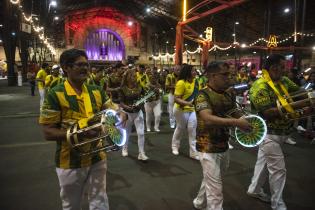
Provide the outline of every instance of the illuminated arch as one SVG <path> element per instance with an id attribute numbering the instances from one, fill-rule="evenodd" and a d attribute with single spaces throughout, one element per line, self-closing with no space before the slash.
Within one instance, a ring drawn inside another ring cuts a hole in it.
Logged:
<path id="1" fill-rule="evenodd" d="M 90 32 L 87 37 L 85 42 L 84 47 L 86 50 L 89 60 L 93 60 L 114 61 L 119 61 L 124 59 L 125 57 L 125 46 L 123 40 L 120 36 L 119 34 L 114 31 L 107 29 L 98 29 L 98 30 Z"/>

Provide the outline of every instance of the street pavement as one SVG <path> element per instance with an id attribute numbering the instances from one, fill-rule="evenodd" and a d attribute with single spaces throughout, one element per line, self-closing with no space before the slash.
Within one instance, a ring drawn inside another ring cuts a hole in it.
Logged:
<path id="1" fill-rule="evenodd" d="M 22 87 L 7 87 L 7 80 L 0 80 L 0 166 L 1 170 L 0 175 L 0 210 L 61 210 L 61 205 L 59 194 L 59 187 L 54 164 L 54 158 L 55 144 L 44 140 L 38 121 L 39 107 L 39 99 L 38 94 L 32 98 L 28 84 L 24 82 Z M 160 133 L 146 133 L 146 152 L 150 159 L 146 162 L 137 161 L 137 142 L 136 135 L 132 134 L 129 150 L 129 157 L 122 158 L 120 152 L 108 152 L 107 190 L 111 210 L 193 210 L 192 201 L 198 191 L 202 177 L 202 170 L 199 162 L 189 158 L 187 134 L 182 141 L 179 157 L 172 155 L 170 146 L 173 130 L 169 128 L 167 123 L 168 119 L 166 114 L 163 114 Z M 284 145 L 283 150 L 286 157 L 287 175 L 287 180 L 283 196 L 289 210 L 310 210 L 315 209 L 315 171 L 314 167 L 315 155 L 315 145 L 311 145 L 310 141 L 294 132 L 293 136 L 297 141 L 297 145 Z M 267 210 L 271 209 L 269 205 L 246 195 L 246 191 L 253 173 L 258 148 L 243 148 L 239 144 L 232 142 L 235 147 L 230 153 L 230 167 L 224 178 L 223 184 L 224 188 L 224 210 Z M 83 208 L 88 209 L 86 199 Z M 269 192 L 267 184 L 265 191 Z"/>

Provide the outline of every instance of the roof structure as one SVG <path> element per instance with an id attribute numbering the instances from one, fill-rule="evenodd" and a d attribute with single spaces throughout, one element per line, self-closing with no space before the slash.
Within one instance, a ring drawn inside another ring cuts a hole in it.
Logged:
<path id="1" fill-rule="evenodd" d="M 311 0 L 248 0 L 234 8 L 224 10 L 206 17 L 189 25 L 193 29 L 201 34 L 204 32 L 206 27 L 211 26 L 214 30 L 214 40 L 217 42 L 232 43 L 234 39 L 233 34 L 236 36 L 236 40 L 240 43 L 250 43 L 261 37 L 267 38 L 268 34 L 275 34 L 281 39 L 289 36 L 293 34 L 295 27 L 297 32 L 311 33 L 315 33 L 315 16 L 312 14 L 315 7 L 315 1 Z M 25 12 L 39 17 L 41 26 L 55 26 L 47 28 L 58 35 L 62 34 L 64 29 L 63 18 L 68 12 L 80 9 L 102 6 L 114 7 L 127 15 L 132 16 L 144 23 L 153 25 L 159 38 L 163 43 L 166 39 L 170 39 L 170 45 L 175 38 L 175 28 L 182 15 L 182 0 L 176 0 L 93 0 L 89 1 L 83 0 L 62 0 L 57 1 L 58 6 L 55 8 L 49 5 L 49 0 L 45 1 L 39 0 L 26 1 L 20 0 Z M 314 37 L 304 37 L 303 42 L 298 44 L 305 46 L 314 45 Z M 187 0 L 188 4 L 188 9 L 203 1 L 201 0 Z M 228 4 L 230 0 L 207 0 L 210 1 L 224 3 Z M 0 20 L 3 20 L 3 9 L 0 3 Z M 59 15 L 59 20 L 54 22 L 53 18 L 55 15 Z M 287 42 L 288 46 L 294 44 L 292 39 Z M 290 12 L 284 14 L 284 8 L 289 8 Z M 210 9 L 209 7 L 204 7 L 200 12 Z M 235 22 L 240 23 L 235 26 Z"/>

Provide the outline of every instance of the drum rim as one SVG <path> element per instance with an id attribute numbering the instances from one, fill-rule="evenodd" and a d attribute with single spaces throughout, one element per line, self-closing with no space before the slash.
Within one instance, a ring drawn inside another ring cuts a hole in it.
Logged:
<path id="1" fill-rule="evenodd" d="M 235 132 L 235 137 L 236 139 L 242 146 L 247 147 L 249 148 L 254 147 L 262 143 L 264 140 L 267 134 L 267 126 L 264 119 L 257 115 L 248 115 L 244 117 L 245 119 L 250 118 L 257 118 L 262 122 L 264 131 L 262 136 L 260 140 L 255 143 L 257 144 L 251 145 L 245 144 L 239 140 L 239 138 L 237 136 L 237 131 L 240 130 L 240 129 L 236 127 Z"/>

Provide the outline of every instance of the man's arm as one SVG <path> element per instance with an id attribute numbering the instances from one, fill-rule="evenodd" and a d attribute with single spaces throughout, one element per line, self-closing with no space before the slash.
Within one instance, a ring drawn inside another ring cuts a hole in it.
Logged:
<path id="1" fill-rule="evenodd" d="M 125 125 L 128 118 L 128 115 L 120 108 L 125 108 L 122 103 L 119 105 L 116 104 L 111 101 L 111 100 L 102 89 L 100 90 L 102 97 L 102 101 L 104 102 L 105 100 L 105 103 L 103 103 L 102 109 L 112 109 L 118 112 L 121 120 L 123 124 L 124 125 Z M 120 91 L 119 94 L 120 99 L 122 99 L 122 94 Z"/>
<path id="2" fill-rule="evenodd" d="M 243 130 L 250 130 L 251 128 L 250 124 L 244 119 L 242 118 L 237 119 L 235 118 L 226 118 L 217 116 L 213 114 L 212 107 L 210 102 L 210 98 L 205 93 L 201 91 L 197 96 L 195 102 L 195 108 L 198 115 L 205 123 L 206 125 L 210 126 L 227 127 L 231 126 L 236 127 L 238 127 Z"/>
<path id="3" fill-rule="evenodd" d="M 233 118 L 224 118 L 213 115 L 211 110 L 209 109 L 205 109 L 200 111 L 199 110 L 198 114 L 203 121 L 204 121 L 206 125 L 213 126 L 226 127 L 224 126 L 231 127 L 238 127 L 242 130 L 250 130 L 251 128 L 250 124 L 243 118 L 237 118 L 239 119 Z"/>
<path id="4" fill-rule="evenodd" d="M 44 134 L 44 138 L 48 141 L 65 140 L 66 140 L 66 135 L 67 131 L 65 129 L 61 129 L 57 124 L 43 124 L 42 126 L 42 130 Z"/>

